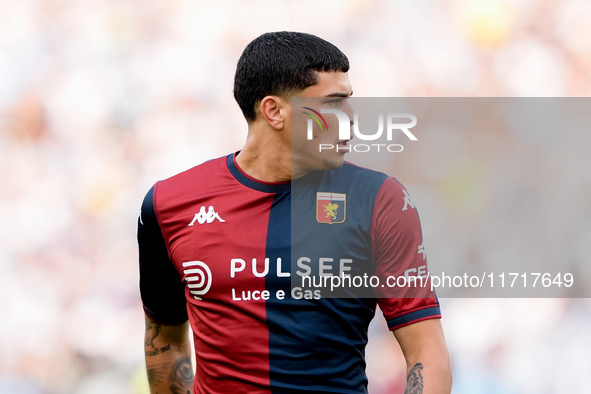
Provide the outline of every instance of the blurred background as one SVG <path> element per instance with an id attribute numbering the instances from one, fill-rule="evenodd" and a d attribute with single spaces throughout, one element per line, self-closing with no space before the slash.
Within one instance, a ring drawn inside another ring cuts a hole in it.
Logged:
<path id="1" fill-rule="evenodd" d="M 337 45 L 349 56 L 355 96 L 459 97 L 464 96 L 590 96 L 591 84 L 591 3 L 587 0 L 551 0 L 363 1 L 359 0 L 283 1 L 78 0 L 21 0 L 0 2 L 0 276 L 0 393 L 148 393 L 143 363 L 143 315 L 138 288 L 136 221 L 143 196 L 153 183 L 204 161 L 242 148 L 247 126 L 231 95 L 234 68 L 244 46 L 266 31 L 293 30 L 313 33 Z M 408 188 L 421 213 L 430 259 L 441 249 L 449 259 L 487 256 L 486 230 L 469 237 L 472 223 L 490 223 L 490 231 L 501 231 L 493 215 L 482 216 L 491 200 L 476 196 L 504 178 L 517 193 L 506 201 L 506 214 L 530 208 L 515 218 L 517 224 L 535 222 L 555 204 L 578 204 L 587 208 L 552 233 L 541 220 L 533 239 L 546 241 L 534 251 L 540 256 L 562 228 L 573 236 L 559 238 L 566 253 L 555 258 L 591 264 L 590 178 L 588 171 L 575 178 L 565 170 L 586 164 L 588 138 L 567 141 L 557 150 L 533 131 L 527 134 L 487 136 L 486 144 L 474 144 L 475 137 L 459 134 L 444 136 L 449 145 L 460 150 L 462 160 L 417 146 L 411 161 L 417 165 L 393 169 L 393 174 Z M 452 357 L 455 377 L 454 393 L 589 393 L 591 385 L 591 306 L 588 299 L 442 299 L 443 323 Z M 367 359 L 371 394 L 402 393 L 404 389 L 404 359 L 379 313 L 371 328 Z M 508 138 L 516 148 L 497 156 L 485 147 L 502 145 Z M 459 242 L 445 225 L 463 230 L 467 242 Z M 468 245 L 450 250 L 445 244 Z M 544 177 L 544 184 L 530 181 Z"/>

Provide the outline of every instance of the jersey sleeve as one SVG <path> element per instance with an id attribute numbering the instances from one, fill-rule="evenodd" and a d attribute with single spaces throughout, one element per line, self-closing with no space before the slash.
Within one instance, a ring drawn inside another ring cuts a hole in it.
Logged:
<path id="1" fill-rule="evenodd" d="M 419 218 L 416 209 L 405 188 L 396 180 L 390 177 L 385 180 L 380 189 L 377 196 L 372 217 L 372 241 L 373 259 L 375 263 L 374 275 L 380 277 L 380 283 L 387 283 L 387 286 L 375 288 L 377 300 L 391 331 L 412 323 L 428 319 L 441 317 L 439 303 L 435 294 L 431 289 L 428 274 L 426 257 Z M 408 278 L 420 276 L 424 281 L 416 280 L 411 284 Z"/>
<path id="2" fill-rule="evenodd" d="M 185 322 L 188 318 L 186 305 L 185 288 L 180 276 L 169 257 L 168 252 L 155 212 L 153 199 L 154 187 L 152 187 L 145 197 L 138 221 L 138 233 L 140 284 L 140 292 L 144 310 L 147 316 L 154 321 L 166 325 L 176 325 Z"/>

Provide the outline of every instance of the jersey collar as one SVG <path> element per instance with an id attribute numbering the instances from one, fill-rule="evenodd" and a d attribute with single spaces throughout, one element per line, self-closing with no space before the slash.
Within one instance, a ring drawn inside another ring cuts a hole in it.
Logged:
<path id="1" fill-rule="evenodd" d="M 244 173 L 236 163 L 236 156 L 238 155 L 239 151 L 227 156 L 227 165 L 230 172 L 234 177 L 237 180 L 244 185 L 255 190 L 267 193 L 283 193 L 291 191 L 291 181 L 277 182 L 264 182 L 256 179 Z"/>

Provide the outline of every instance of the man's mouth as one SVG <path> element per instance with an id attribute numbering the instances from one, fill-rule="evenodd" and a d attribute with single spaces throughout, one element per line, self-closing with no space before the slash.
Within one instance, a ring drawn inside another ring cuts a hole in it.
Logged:
<path id="1" fill-rule="evenodd" d="M 337 151 L 340 152 L 350 152 L 350 147 L 348 144 L 349 141 L 348 140 L 346 141 L 342 141 L 338 142 L 337 147 Z"/>

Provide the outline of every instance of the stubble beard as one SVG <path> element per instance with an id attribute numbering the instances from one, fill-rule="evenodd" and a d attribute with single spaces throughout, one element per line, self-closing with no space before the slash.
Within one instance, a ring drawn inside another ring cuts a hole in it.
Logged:
<path id="1" fill-rule="evenodd" d="M 333 160 L 323 159 L 323 164 L 325 169 L 330 170 L 336 170 L 342 167 L 344 163 L 344 157 L 343 160 L 339 160 L 337 161 Z"/>

